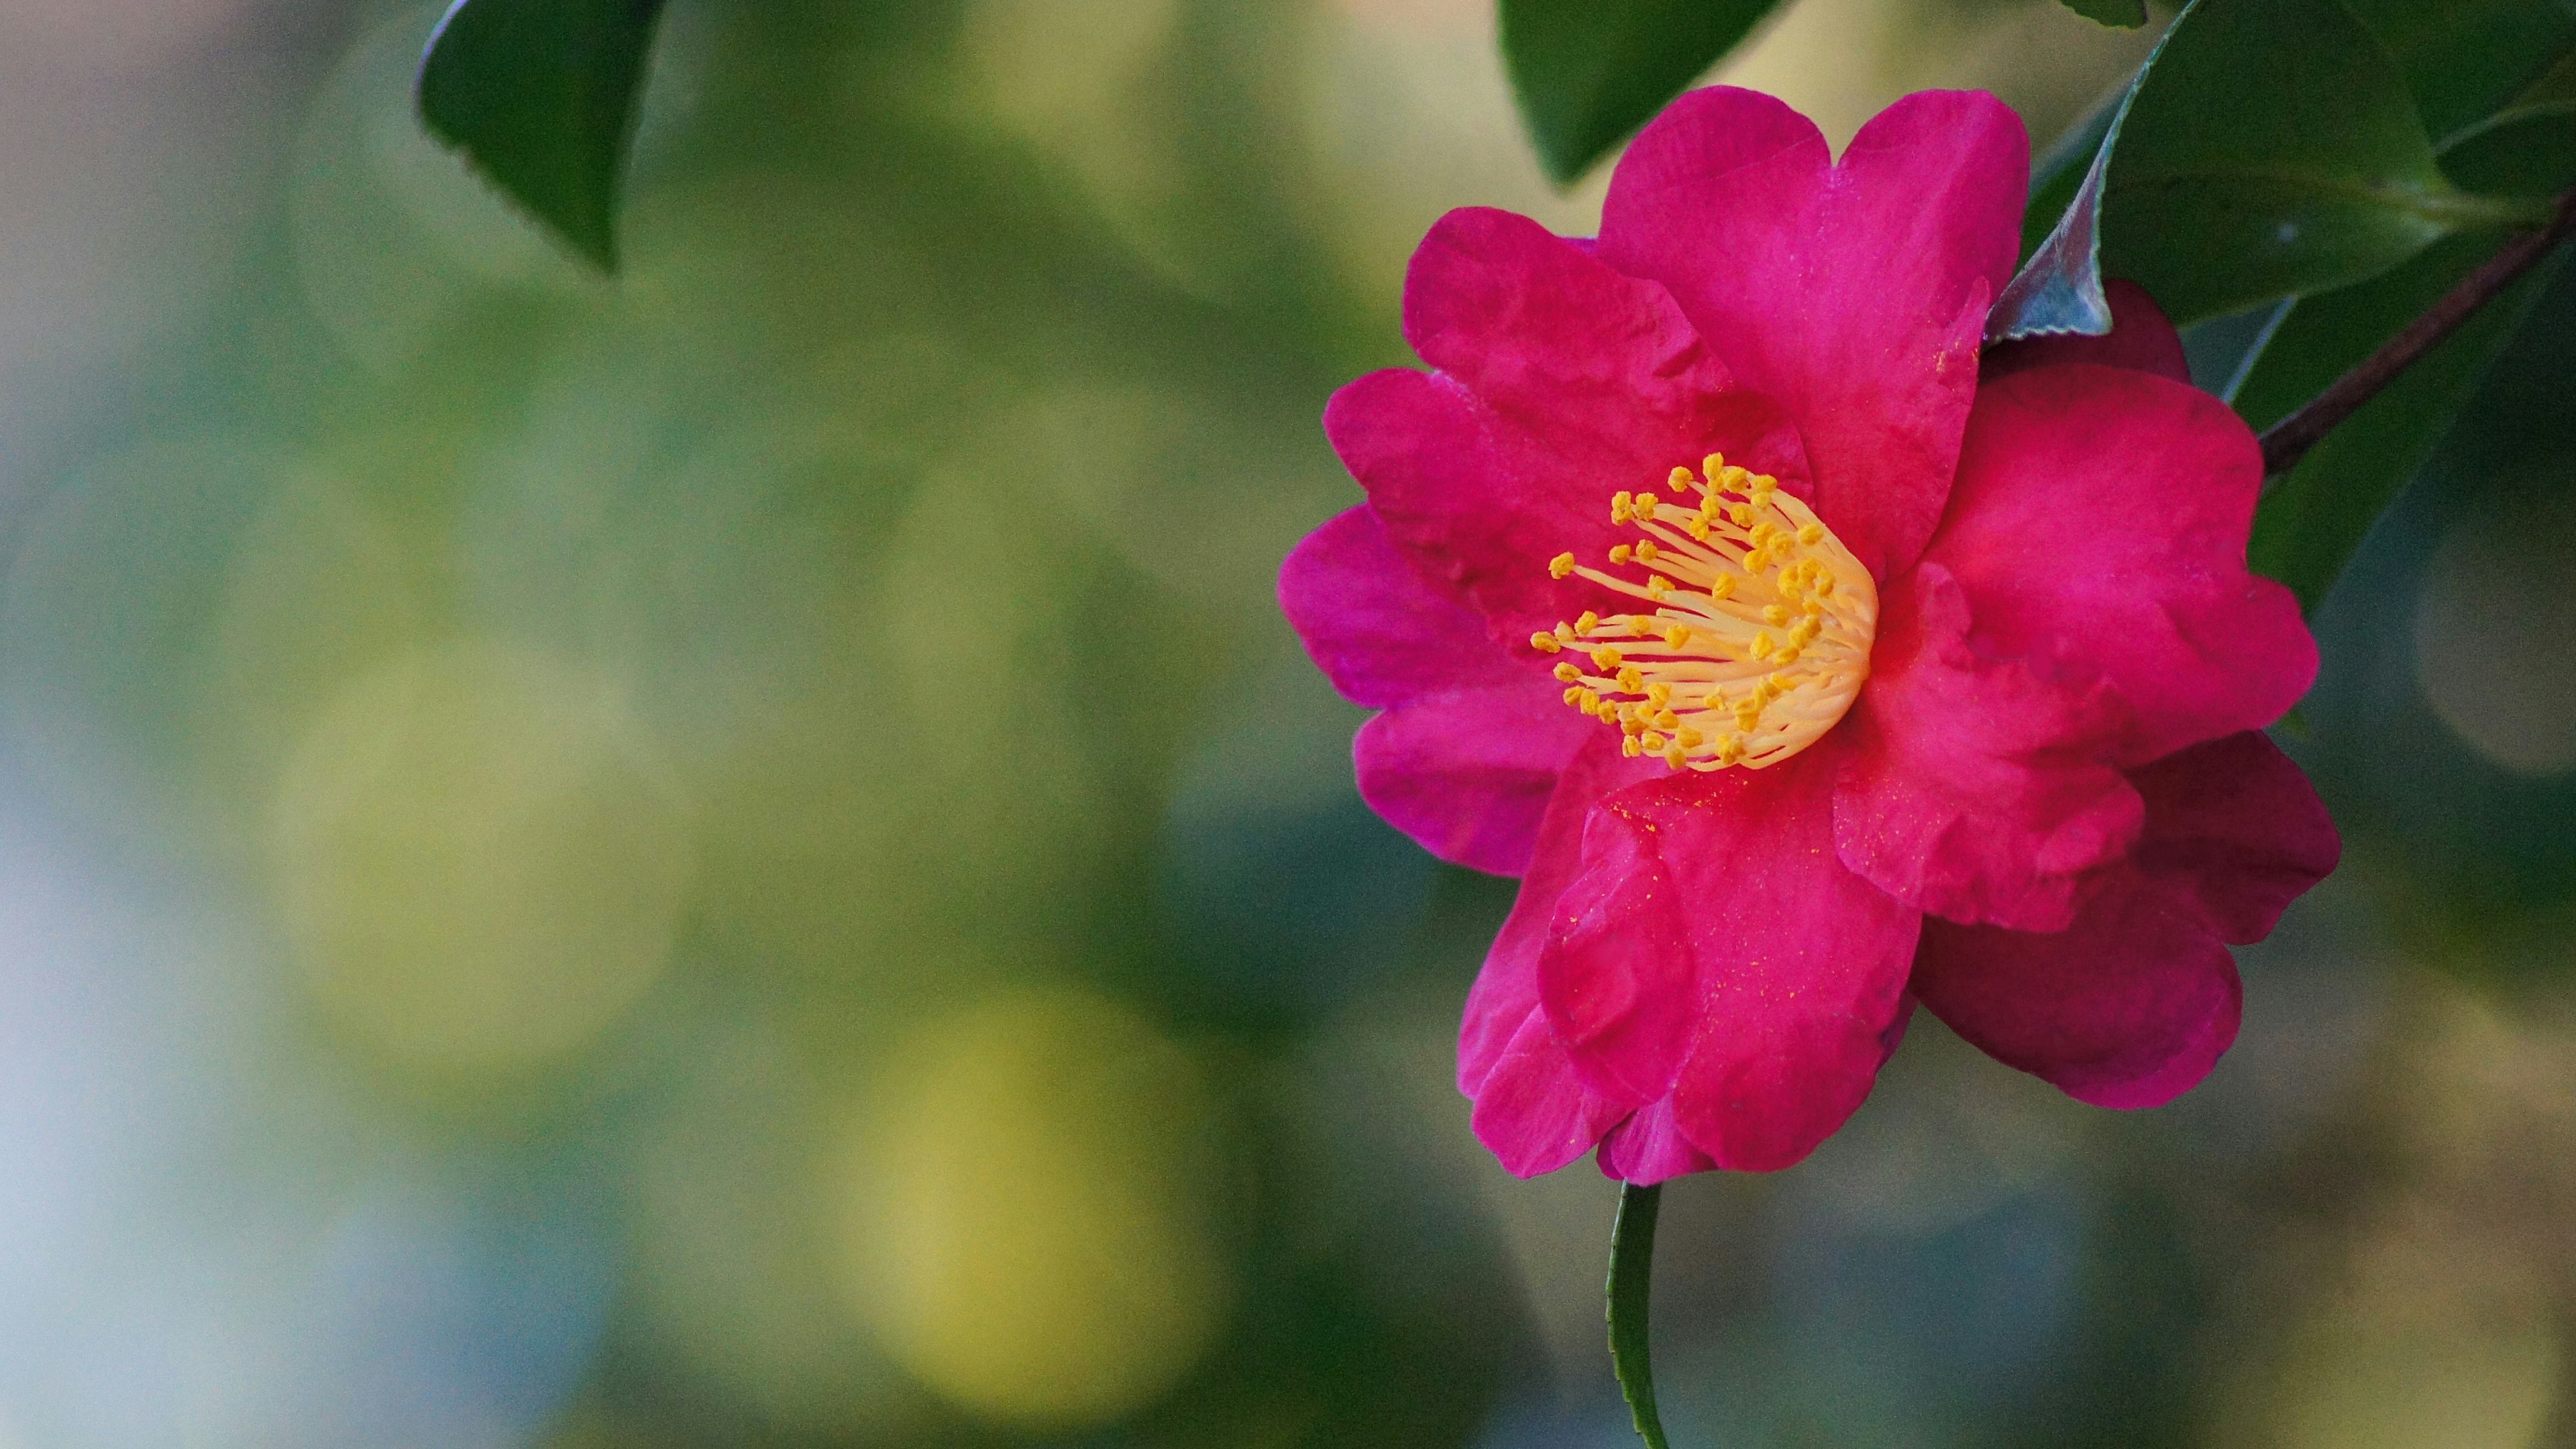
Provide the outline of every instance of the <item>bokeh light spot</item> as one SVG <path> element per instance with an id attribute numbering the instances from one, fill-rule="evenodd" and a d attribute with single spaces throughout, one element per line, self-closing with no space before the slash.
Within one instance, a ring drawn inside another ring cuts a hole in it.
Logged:
<path id="1" fill-rule="evenodd" d="M 603 689 L 584 675 L 503 645 L 463 644 L 404 656 L 361 676 L 344 690 L 292 753 L 272 797 L 272 889 L 310 990 L 334 1024 L 369 1046 L 411 1063 L 472 1072 L 519 1069 L 570 1053 L 614 1021 L 658 975 L 672 944 L 691 873 L 691 844 L 678 802 L 658 780 Z"/>
<path id="2" fill-rule="evenodd" d="M 2576 664 L 2570 661 L 2565 642 L 2576 635 L 2576 576 L 2565 565 L 2576 545 L 2576 508 L 2560 504 L 2503 515 L 2488 510 L 2454 525 L 2435 552 L 2418 602 L 2414 638 L 2418 679 L 2434 712 L 2469 746 L 2494 763 L 2526 775 L 2558 774 L 2576 766 Z"/>
<path id="3" fill-rule="evenodd" d="M 1192 1056 L 1131 1011 L 1095 995 L 1025 991 L 994 999 L 921 1029 L 893 1056 L 878 1102 L 840 1164 L 835 1191 L 845 1212 L 844 1282 L 855 1306 L 901 1365 L 942 1396 L 980 1415 L 1035 1428 L 1103 1423 L 1158 1400 L 1198 1361 L 1222 1326 L 1235 1291 L 1221 1226 L 1210 1205 L 1221 1179 L 1217 1121 L 1206 1076 Z"/>

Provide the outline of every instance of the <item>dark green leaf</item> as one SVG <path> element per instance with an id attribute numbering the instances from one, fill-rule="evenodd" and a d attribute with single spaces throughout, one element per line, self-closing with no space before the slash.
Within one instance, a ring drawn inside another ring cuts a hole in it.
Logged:
<path id="1" fill-rule="evenodd" d="M 2576 41 L 2576 11 L 2559 0 L 2345 0 L 2352 12 L 2398 61 L 2428 134 L 2442 142 L 2486 117 L 2521 93 Z"/>
<path id="2" fill-rule="evenodd" d="M 2148 16 L 2143 0 L 2061 0 L 2067 8 L 2086 18 L 2108 27 L 2134 29 L 2144 25 Z"/>
<path id="3" fill-rule="evenodd" d="M 1773 9 L 1778 0 L 1500 0 L 1501 47 L 1520 107 L 1546 172 L 1560 184 L 1571 183 L 1732 48 Z"/>
<path id="4" fill-rule="evenodd" d="M 2459 193 L 2443 175 L 2395 60 L 2338 0 L 2201 0 L 2178 22 L 2141 86 L 2115 147 L 2102 202 L 2102 267 L 2141 282 L 2179 322 L 2221 315 L 2271 300 L 2356 283 L 2399 264 L 2447 234 L 2532 220 L 2525 209 Z"/>
<path id="5" fill-rule="evenodd" d="M 2445 172 L 2461 185 L 2499 194 L 2534 196 L 2552 195 L 2576 185 L 2576 48 L 2571 48 L 2549 72 L 2495 113 L 2451 135 L 2440 155 Z"/>
<path id="6" fill-rule="evenodd" d="M 1613 1231 L 1612 1258 L 1607 1287 L 1607 1320 L 1614 1370 L 1631 1410 L 1634 1427 L 1649 1449 L 1669 1449 L 1656 1402 L 1652 1376 L 1649 1335 L 1651 1278 L 1660 1185 L 1623 1184 Z"/>
<path id="7" fill-rule="evenodd" d="M 457 0 L 432 37 L 421 71 L 417 97 L 422 120 L 431 133 L 461 150 L 482 173 L 601 268 L 614 271 L 617 259 L 615 227 L 621 181 L 651 38 L 663 0 Z"/>
<path id="8" fill-rule="evenodd" d="M 2322 441 L 2266 495 L 2258 511 L 2248 559 L 2256 571 L 2289 585 L 2310 612 L 2320 604 L 2373 523 L 2442 439 L 2555 267 L 2546 263 L 2486 306 Z M 2440 244 L 2400 268 L 2367 283 L 2299 301 L 2283 319 L 2239 386 L 2234 402 L 2258 429 L 2279 421 L 2380 345 L 2496 250 L 2494 239 L 2461 236 Z"/>
<path id="9" fill-rule="evenodd" d="M 2187 324 L 2279 299 L 2350 285 L 2390 269 L 2447 235 L 2537 223 L 2540 211 L 2526 201 L 2463 194 L 2445 177 L 2396 59 L 2339 0 L 2194 0 L 2175 21 L 2109 122 L 2084 183 L 2000 303 L 1988 335 L 1996 340 L 2044 331 L 2098 331 L 2108 323 L 2098 284 L 2105 272 L 2142 282 L 2176 321 Z"/>

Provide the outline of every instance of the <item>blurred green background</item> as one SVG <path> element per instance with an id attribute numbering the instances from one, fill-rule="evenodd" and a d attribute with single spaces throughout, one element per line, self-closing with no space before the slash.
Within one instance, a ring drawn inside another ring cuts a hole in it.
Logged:
<path id="1" fill-rule="evenodd" d="M 1485 0 L 678 0 L 655 54 L 617 283 L 572 264 L 417 131 L 406 90 L 435 7 L 321 0 L 0 0 L 0 1429 L 5 1449 L 774 1445 L 1615 1446 L 1631 1442 L 1602 1349 L 1600 1283 L 1613 1190 L 1587 1166 L 1520 1184 L 1476 1148 L 1450 1079 L 1455 1013 L 1510 886 L 1433 864 L 1357 802 L 1341 705 L 1275 614 L 1276 560 L 1355 493 L 1316 426 L 1336 384 L 1394 362 L 1403 259 L 1448 206 L 1497 203 L 1588 232 L 1603 184 L 1549 192 L 1511 115 Z M 1657 1308 L 1667 1422 L 1694 1446 L 2576 1445 L 2576 661 L 2575 284 L 2561 280 L 2473 406 L 2320 615 L 2326 677 L 2286 736 L 2347 830 L 2348 865 L 2246 959 L 2246 1032 L 2206 1086 L 2160 1112 L 2099 1113 L 1987 1061 L 1925 1017 L 1851 1127 L 1790 1173 L 1689 1179 L 1668 1192 Z M 1995 88 L 2046 142 L 2126 72 L 2153 37 L 2101 31 L 2047 0 L 1801 0 L 1720 75 L 1786 95 L 1841 141 L 1887 99 L 1929 84 Z"/>

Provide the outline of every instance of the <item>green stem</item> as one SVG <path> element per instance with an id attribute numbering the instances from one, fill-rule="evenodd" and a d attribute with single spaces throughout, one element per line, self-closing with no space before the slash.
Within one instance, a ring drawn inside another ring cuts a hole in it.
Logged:
<path id="1" fill-rule="evenodd" d="M 1614 1368 L 1631 1411 L 1635 1428 L 1649 1449 L 1670 1449 L 1657 1410 L 1650 1363 L 1649 1306 L 1655 1231 L 1661 1186 L 1623 1184 L 1612 1236 L 1612 1255 L 1607 1287 L 1607 1323 Z"/>

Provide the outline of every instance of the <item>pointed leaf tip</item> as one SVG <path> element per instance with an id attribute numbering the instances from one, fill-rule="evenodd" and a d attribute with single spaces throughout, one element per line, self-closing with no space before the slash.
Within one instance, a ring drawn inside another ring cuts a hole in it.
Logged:
<path id="1" fill-rule="evenodd" d="M 416 96 L 422 123 L 433 135 L 461 151 L 475 168 L 591 263 L 613 274 L 618 264 L 616 225 L 623 175 L 654 29 L 664 0 L 456 0 L 433 33 L 423 59 Z"/>

